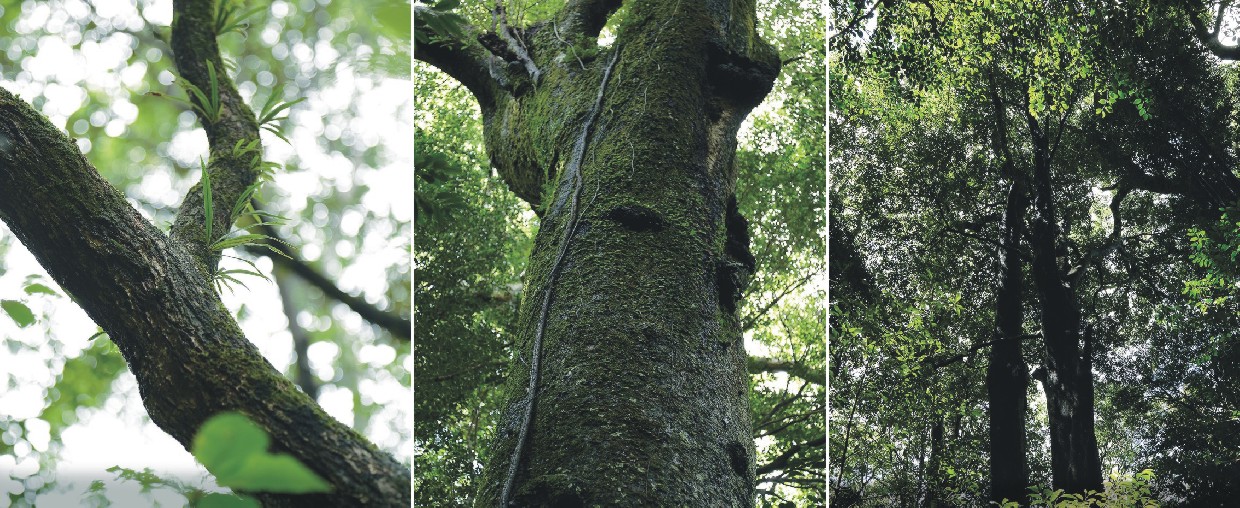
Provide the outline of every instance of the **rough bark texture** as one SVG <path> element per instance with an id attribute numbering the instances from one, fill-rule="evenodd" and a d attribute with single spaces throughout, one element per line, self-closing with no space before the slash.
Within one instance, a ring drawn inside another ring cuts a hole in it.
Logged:
<path id="1" fill-rule="evenodd" d="M 1019 173 L 1010 157 L 1007 141 L 1006 109 L 995 90 L 991 95 L 996 115 L 994 147 L 996 157 L 1003 162 L 1004 175 L 1012 182 L 1008 196 L 998 252 L 1000 281 L 996 297 L 995 343 L 989 352 L 986 379 L 989 414 L 991 500 L 997 503 L 1009 500 L 1027 504 L 1028 471 L 1025 420 L 1028 404 L 1029 371 L 1022 355 L 1023 318 L 1024 264 L 1019 250 L 1029 204 L 1025 175 Z"/>
<path id="2" fill-rule="evenodd" d="M 187 247 L 171 239 L 141 217 L 88 163 L 73 143 L 30 106 L 0 88 L 0 217 L 64 290 L 78 303 L 118 346 L 138 382 L 141 395 L 152 421 L 188 448 L 201 422 L 221 411 L 241 411 L 270 433 L 276 450 L 291 453 L 334 486 L 334 494 L 314 496 L 262 496 L 263 501 L 270 506 L 409 506 L 410 481 L 407 468 L 325 413 L 277 372 L 244 336 L 219 299 L 202 264 Z"/>
<path id="3" fill-rule="evenodd" d="M 1058 229 L 1052 188 L 1048 137 L 1031 115 L 1028 121 L 1034 149 L 1034 215 L 1030 242 L 1034 252 L 1033 273 L 1042 308 L 1041 319 L 1045 348 L 1046 392 L 1051 440 L 1052 486 L 1070 493 L 1079 493 L 1091 489 L 1101 491 L 1103 487 L 1101 467 L 1094 427 L 1094 407 L 1089 340 L 1085 342 L 1084 355 L 1081 346 L 1083 323 L 1078 299 L 1057 259 Z"/>
<path id="4" fill-rule="evenodd" d="M 504 491 L 511 506 L 752 506 L 755 468 L 749 411 L 746 357 L 734 308 L 753 266 L 743 221 L 735 209 L 735 135 L 742 119 L 769 91 L 779 67 L 777 54 L 756 36 L 752 0 L 702 2 L 633 1 L 612 47 L 597 48 L 593 36 L 619 2 L 572 2 L 556 20 L 517 30 L 500 27 L 528 52 L 528 62 L 514 52 L 487 59 L 498 92 L 490 105 L 479 93 L 490 160 L 515 193 L 537 208 L 543 220 L 528 267 L 527 295 L 521 311 L 521 352 L 511 368 L 509 400 L 477 498 L 477 506 L 501 505 Z M 414 54 L 477 89 L 490 89 L 459 70 L 481 66 L 457 61 L 473 54 L 473 40 L 460 47 L 416 49 Z M 444 52 L 454 52 L 451 63 L 442 65 Z"/>
<path id="5" fill-rule="evenodd" d="M 253 162 L 254 156 L 263 154 L 260 144 L 254 152 L 241 153 L 236 149 L 238 145 L 259 140 L 259 127 L 253 113 L 244 102 L 226 72 L 216 39 L 215 28 L 215 2 L 211 0 L 175 0 L 171 38 L 172 53 L 181 77 L 209 95 L 218 94 L 220 104 L 218 118 L 209 118 L 199 111 L 195 112 L 206 132 L 211 152 L 208 159 L 213 199 L 211 238 L 207 237 L 205 208 L 201 181 L 194 186 L 183 201 L 171 229 L 171 238 L 184 245 L 213 273 L 220 254 L 209 246 L 230 231 L 234 218 L 229 215 L 245 189 L 255 182 L 260 173 Z M 212 84 L 207 63 L 213 67 L 216 78 Z M 201 104 L 190 94 L 193 101 L 209 111 L 210 106 Z"/>

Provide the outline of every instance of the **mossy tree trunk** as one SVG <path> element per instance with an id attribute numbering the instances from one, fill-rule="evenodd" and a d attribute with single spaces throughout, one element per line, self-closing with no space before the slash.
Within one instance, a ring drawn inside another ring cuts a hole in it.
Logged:
<path id="1" fill-rule="evenodd" d="M 621 1 L 571 0 L 553 19 L 520 29 L 499 24 L 498 32 L 481 34 L 466 26 L 458 41 L 429 38 L 414 54 L 464 83 L 480 101 L 490 160 L 515 193 L 536 208 L 543 222 L 527 270 L 529 292 L 520 312 L 519 353 L 510 370 L 509 400 L 477 498 L 478 506 L 752 506 L 755 466 L 748 402 L 746 357 L 735 312 L 737 299 L 754 268 L 745 221 L 735 209 L 735 136 L 742 119 L 767 95 L 780 66 L 777 54 L 756 35 L 753 0 L 715 0 L 700 2 L 630 1 L 611 47 L 599 47 L 596 40 L 609 15 L 621 7 Z M 430 26 L 416 20 L 415 29 L 431 34 Z"/>
<path id="2" fill-rule="evenodd" d="M 0 88 L 0 217 L 56 281 L 116 343 L 136 379 L 150 419 L 188 449 L 201 423 L 221 411 L 239 411 L 270 433 L 273 451 L 292 454 L 332 485 L 332 493 L 313 495 L 256 495 L 267 506 L 410 506 L 409 469 L 330 416 L 272 367 L 244 335 L 219 298 L 211 279 L 218 256 L 206 232 L 205 222 L 211 219 L 216 238 L 232 228 L 229 210 L 258 175 L 249 154 L 239 155 L 233 147 L 258 139 L 258 124 L 226 75 L 216 42 L 213 0 L 175 0 L 172 45 L 181 76 L 205 91 L 210 89 L 206 61 L 214 64 L 221 107 L 217 118 L 199 115 L 207 131 L 211 150 L 209 166 L 216 207 L 208 220 L 200 185 L 194 187 L 184 200 L 170 234 L 165 234 L 145 219 L 89 164 L 72 141 L 33 108 L 7 91 Z"/>

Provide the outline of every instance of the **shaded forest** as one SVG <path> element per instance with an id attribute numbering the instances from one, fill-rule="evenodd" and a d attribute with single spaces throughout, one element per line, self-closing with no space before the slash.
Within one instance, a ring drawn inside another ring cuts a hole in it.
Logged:
<path id="1" fill-rule="evenodd" d="M 836 506 L 979 506 L 1004 500 L 1041 506 L 1086 499 L 1108 506 L 1226 506 L 1240 495 L 1240 351 L 1237 265 L 1237 71 L 1232 63 L 1238 12 L 1229 2 L 1044 2 L 833 2 L 831 46 L 831 354 L 830 495 Z"/>

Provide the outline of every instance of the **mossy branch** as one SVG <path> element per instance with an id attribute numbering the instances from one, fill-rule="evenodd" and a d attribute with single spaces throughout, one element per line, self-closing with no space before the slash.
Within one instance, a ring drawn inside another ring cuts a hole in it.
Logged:
<path id="1" fill-rule="evenodd" d="M 610 15 L 621 7 L 623 0 L 568 0 L 558 15 L 559 22 L 563 25 L 566 32 L 573 35 L 580 34 L 590 37 L 597 37 L 600 33 Z"/>
<path id="2" fill-rule="evenodd" d="M 209 179 L 211 199 L 216 203 L 235 204 L 260 177 L 262 168 L 254 165 L 249 151 L 261 152 L 259 141 L 259 123 L 253 111 L 246 105 L 226 71 L 217 41 L 218 30 L 236 31 L 241 28 L 241 20 L 253 12 L 238 14 L 227 1 L 223 10 L 212 0 L 175 0 L 173 6 L 174 16 L 171 34 L 171 44 L 183 87 L 187 89 L 195 112 L 207 133 L 210 153 L 204 177 Z M 200 182 L 186 195 L 171 229 L 171 237 L 185 246 L 212 273 L 219 259 L 219 252 L 211 248 L 214 240 L 208 231 L 230 231 L 234 219 L 228 206 L 208 207 L 205 182 Z M 251 150 L 239 153 L 237 147 L 243 145 Z"/>
<path id="3" fill-rule="evenodd" d="M 143 217 L 84 158 L 73 142 L 37 111 L 4 89 L 0 89 L 0 217 L 54 279 L 117 344 L 137 382 L 150 419 L 188 449 L 199 426 L 215 412 L 241 410 L 270 433 L 274 447 L 296 457 L 333 485 L 333 493 L 309 498 L 286 495 L 262 495 L 263 503 L 274 506 L 410 506 L 409 469 L 327 414 L 274 369 L 246 337 L 220 300 L 200 263 Z"/>
<path id="4" fill-rule="evenodd" d="M 442 23 L 436 22 L 446 14 L 422 5 L 414 5 L 414 58 L 434 66 L 466 86 L 478 101 L 484 113 L 492 108 L 501 88 L 496 80 L 492 77 L 487 62 L 491 55 L 477 39 L 478 30 L 467 24 L 461 24 L 450 30 Z"/>

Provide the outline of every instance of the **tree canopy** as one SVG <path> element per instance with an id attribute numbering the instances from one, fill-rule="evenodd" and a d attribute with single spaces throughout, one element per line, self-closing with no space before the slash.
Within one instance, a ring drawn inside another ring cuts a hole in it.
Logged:
<path id="1" fill-rule="evenodd" d="M 1005 499 L 1039 503 L 1051 488 L 1077 494 L 1105 488 L 1114 503 L 1139 493 L 1167 506 L 1220 506 L 1236 494 L 1240 450 L 1234 413 L 1240 392 L 1233 280 L 1236 194 L 1235 69 L 1217 35 L 1235 30 L 1229 2 L 1123 2 L 1098 5 L 1056 2 L 929 2 L 833 2 L 831 118 L 831 392 L 831 496 L 846 506 L 933 504 L 978 505 Z M 997 440 L 996 423 L 1010 424 L 1018 436 Z M 1028 401 L 1005 413 L 1002 402 L 1027 396 Z M 1005 488 L 1003 478 L 1019 478 L 1015 495 Z"/>

